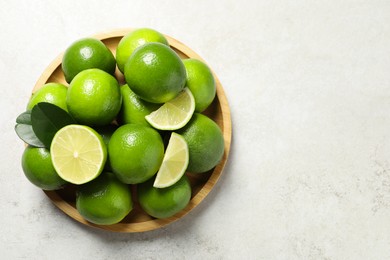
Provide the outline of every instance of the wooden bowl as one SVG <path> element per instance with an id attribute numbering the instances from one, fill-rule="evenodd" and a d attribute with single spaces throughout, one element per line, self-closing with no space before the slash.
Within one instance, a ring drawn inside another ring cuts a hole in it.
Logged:
<path id="1" fill-rule="evenodd" d="M 224 153 L 221 162 L 213 169 L 208 172 L 200 174 L 196 174 L 186 173 L 191 181 L 192 193 L 191 200 L 185 209 L 170 218 L 160 219 L 156 219 L 148 215 L 142 210 L 137 201 L 135 187 L 131 186 L 133 194 L 134 208 L 126 218 L 119 223 L 112 225 L 96 225 L 85 220 L 78 212 L 75 206 L 75 192 L 76 186 L 72 185 L 68 185 L 63 189 L 55 191 L 44 191 L 46 195 L 50 198 L 55 205 L 70 217 L 85 225 L 106 230 L 120 232 L 141 232 L 148 231 L 160 228 L 181 218 L 198 205 L 208 194 L 217 182 L 221 175 L 229 154 L 231 138 L 231 120 L 229 106 L 221 84 L 214 72 L 216 83 L 216 98 L 210 106 L 204 113 L 215 121 L 220 127 L 223 133 L 225 145 Z M 52 62 L 39 78 L 33 90 L 33 93 L 46 83 L 53 82 L 58 82 L 67 85 L 61 67 L 63 52 Z M 102 33 L 92 37 L 102 40 L 115 55 L 116 47 L 122 37 L 132 30 L 130 29 L 125 29 Z M 181 58 L 195 58 L 203 61 L 201 57 L 184 44 L 171 37 L 166 36 L 171 48 L 177 52 Z M 117 68 L 115 75 L 120 83 L 124 84 L 124 77 Z"/>

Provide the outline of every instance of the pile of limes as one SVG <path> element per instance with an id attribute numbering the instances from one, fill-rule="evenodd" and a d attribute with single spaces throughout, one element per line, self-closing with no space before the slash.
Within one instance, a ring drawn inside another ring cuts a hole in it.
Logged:
<path id="1" fill-rule="evenodd" d="M 54 82 L 46 84 L 33 94 L 27 106 L 27 112 L 42 102 L 50 103 L 66 111 L 76 123 L 68 124 L 57 131 L 51 141 L 50 147 L 27 146 L 22 158 L 22 168 L 27 178 L 35 185 L 46 190 L 54 190 L 62 188 L 70 183 L 77 186 L 76 206 L 80 214 L 87 220 L 96 224 L 107 225 L 118 223 L 130 213 L 133 208 L 133 200 L 130 185 L 137 185 L 136 194 L 139 204 L 146 213 L 155 218 L 166 218 L 174 215 L 186 207 L 191 198 L 191 186 L 186 172 L 203 173 L 213 169 L 220 161 L 224 152 L 224 141 L 222 133 L 218 125 L 202 113 L 214 100 L 216 93 L 215 81 L 212 73 L 206 64 L 196 59 L 181 59 L 169 45 L 167 39 L 160 33 L 152 29 L 142 28 L 130 32 L 121 39 L 116 50 L 116 58 L 102 41 L 92 38 L 86 38 L 76 41 L 65 51 L 62 62 L 62 69 L 68 86 Z M 115 75 L 116 65 L 124 76 L 126 84 L 121 86 Z"/>

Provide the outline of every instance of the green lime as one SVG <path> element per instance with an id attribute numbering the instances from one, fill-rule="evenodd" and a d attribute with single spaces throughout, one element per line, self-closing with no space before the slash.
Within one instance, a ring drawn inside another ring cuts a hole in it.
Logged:
<path id="1" fill-rule="evenodd" d="M 213 75 L 211 71 L 207 65 L 201 61 L 196 59 L 184 59 L 183 62 L 185 66 L 187 75 L 186 85 L 191 91 L 194 96 L 195 100 L 195 112 L 202 112 L 211 104 L 215 97 L 216 93 L 216 88 L 215 81 Z"/>
<path id="2" fill-rule="evenodd" d="M 35 92 L 32 95 L 27 106 L 27 110 L 32 110 L 32 109 L 37 103 L 44 102 L 50 103 L 55 105 L 67 111 L 66 100 L 67 92 L 68 88 L 64 85 L 59 83 L 47 83 Z"/>
<path id="3" fill-rule="evenodd" d="M 99 69 L 89 69 L 81 72 L 73 79 L 69 87 L 67 95 L 67 105 L 69 113 L 81 124 L 92 125 L 96 126 L 109 124 L 113 121 L 121 108 L 122 98 L 119 84 L 113 76 Z"/>
<path id="4" fill-rule="evenodd" d="M 112 124 L 108 125 L 97 127 L 95 129 L 102 137 L 105 144 L 107 148 L 112 135 L 118 127 L 115 125 Z M 111 171 L 111 166 L 110 161 L 108 156 L 105 164 L 104 169 L 104 170 Z"/>
<path id="5" fill-rule="evenodd" d="M 96 68 L 106 71 L 107 73 L 114 74 L 116 66 L 116 62 L 114 57 L 112 53 L 103 42 L 97 39 L 91 38 L 84 38 L 75 42 L 68 47 L 65 52 L 62 61 L 62 68 L 66 80 L 69 84 L 75 76 L 80 72 L 87 69 Z"/>
<path id="6" fill-rule="evenodd" d="M 189 164 L 187 170 L 194 173 L 201 173 L 210 170 L 218 164 L 222 157 L 224 152 L 224 139 L 220 128 L 215 122 L 206 116 L 198 113 L 195 113 L 187 125 L 177 131 L 177 133 L 182 135 L 187 142 L 189 149 Z"/>
<path id="7" fill-rule="evenodd" d="M 130 89 L 127 85 L 121 86 L 122 99 L 122 106 L 120 111 L 118 115 L 118 121 L 122 124 L 134 123 L 141 124 L 146 126 L 150 126 L 148 122 L 145 120 L 145 116 L 158 109 L 161 105 L 148 102 L 143 100 Z"/>
<path id="8" fill-rule="evenodd" d="M 172 216 L 184 209 L 188 204 L 190 200 L 191 196 L 191 188 L 190 183 L 187 176 L 183 175 L 181 179 L 173 185 L 166 188 L 157 188 L 153 187 L 154 178 L 144 183 L 142 183 L 137 186 L 137 190 L 138 200 L 141 206 L 147 214 L 156 218 L 167 218 Z"/>
<path id="9" fill-rule="evenodd" d="M 38 187 L 45 190 L 55 190 L 60 188 L 66 184 L 66 181 L 59 177 L 53 166 L 50 153 L 48 149 L 44 148 L 39 148 L 28 146 L 25 150 L 22 157 L 22 168 L 26 177 L 27 177 L 29 181 Z"/>
<path id="10" fill-rule="evenodd" d="M 171 136 L 168 143 L 164 156 L 163 161 L 157 174 L 153 186 L 157 188 L 165 188 L 170 186 L 177 182 L 184 175 L 186 170 L 188 166 L 189 158 L 189 153 L 188 146 L 184 138 L 178 134 L 172 132 Z"/>
<path id="11" fill-rule="evenodd" d="M 116 125 L 110 124 L 111 125 L 100 126 L 95 128 L 96 131 L 102 136 L 103 140 L 107 147 L 108 147 L 108 145 L 112 135 L 118 127 Z"/>
<path id="12" fill-rule="evenodd" d="M 168 41 L 162 34 L 155 30 L 147 28 L 141 28 L 133 31 L 124 36 L 120 41 L 117 47 L 116 52 L 116 59 L 119 70 L 123 73 L 126 62 L 136 48 L 146 43 L 153 42 L 159 42 L 163 44 L 168 45 Z"/>
<path id="13" fill-rule="evenodd" d="M 103 172 L 98 178 L 88 183 L 78 186 L 76 197 L 76 207 L 80 214 L 87 220 L 95 224 L 102 225 L 111 225 L 119 222 L 129 214 L 133 207 L 133 204 L 129 187 L 125 184 L 116 179 L 116 177 L 111 172 Z"/>
<path id="14" fill-rule="evenodd" d="M 152 126 L 156 129 L 163 130 L 175 130 L 181 128 L 188 123 L 192 116 L 194 112 L 195 108 L 195 101 L 193 96 L 191 92 L 188 88 L 184 88 L 182 92 L 173 99 L 169 101 L 164 104 L 157 110 L 151 113 L 145 117 L 146 121 Z"/>
<path id="15" fill-rule="evenodd" d="M 125 79 L 130 88 L 139 96 L 146 101 L 154 103 L 164 103 L 176 97 L 183 89 L 185 85 L 186 75 L 184 64 L 180 58 L 170 47 L 160 43 L 147 43 L 137 48 L 126 62 L 125 69 Z"/>
<path id="16" fill-rule="evenodd" d="M 162 162 L 164 154 L 164 147 L 162 139 L 159 133 L 155 130 L 149 127 L 137 124 L 127 124 L 118 128 L 111 137 L 108 148 L 108 153 L 112 169 L 120 181 L 129 184 L 134 184 L 144 182 L 153 176 L 158 170 Z"/>
<path id="17" fill-rule="evenodd" d="M 103 140 L 102 136 L 98 134 L 95 130 L 87 126 L 71 124 L 61 128 L 55 135 L 52 141 L 50 149 L 52 157 L 53 165 L 60 177 L 69 182 L 75 184 L 84 184 L 98 177 L 102 172 L 107 159 L 107 148 Z"/>

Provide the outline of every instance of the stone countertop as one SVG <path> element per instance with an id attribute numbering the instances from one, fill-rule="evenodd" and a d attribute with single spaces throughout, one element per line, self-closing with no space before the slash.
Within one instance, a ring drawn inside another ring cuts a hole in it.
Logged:
<path id="1" fill-rule="evenodd" d="M 0 251 L 3 259 L 328 259 L 390 259 L 390 1 L 311 1 L 307 0 L 289 1 L 197 1 L 193 3 L 182 1 L 100 1 L 18 1 L 4 0 L 0 9 L 0 80 L 3 91 L 1 97 L 1 142 Z M 72 220 L 55 207 L 42 191 L 30 184 L 24 176 L 20 164 L 23 146 L 13 130 L 16 116 L 24 110 L 34 84 L 51 61 L 73 41 L 99 32 L 126 27 L 151 27 L 179 40 L 201 55 L 217 74 L 225 90 L 230 105 L 233 124 L 233 136 L 230 156 L 222 177 L 208 197 L 183 219 L 156 231 L 134 234 L 118 234 L 89 228 Z"/>

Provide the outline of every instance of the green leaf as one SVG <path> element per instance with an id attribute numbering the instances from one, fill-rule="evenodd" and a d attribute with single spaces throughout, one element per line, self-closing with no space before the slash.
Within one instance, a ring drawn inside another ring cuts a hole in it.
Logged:
<path id="1" fill-rule="evenodd" d="M 31 111 L 25 111 L 18 116 L 16 120 L 15 131 L 19 138 L 29 145 L 37 147 L 45 147 L 43 143 L 38 139 L 34 132 L 32 128 L 31 119 Z"/>
<path id="2" fill-rule="evenodd" d="M 20 139 L 24 141 L 26 143 L 32 146 L 37 147 L 45 147 L 45 146 L 36 136 L 32 128 L 32 125 L 26 124 L 16 124 L 15 126 L 15 130 Z"/>
<path id="3" fill-rule="evenodd" d="M 51 141 L 58 130 L 67 125 L 76 123 L 74 119 L 64 110 L 55 105 L 45 102 L 41 102 L 34 106 L 31 112 L 31 116 L 32 128 L 35 134 L 42 143 L 48 148 L 50 148 Z"/>
<path id="4" fill-rule="evenodd" d="M 31 125 L 31 111 L 26 111 L 22 113 L 16 118 L 16 123 L 22 124 L 26 124 Z"/>

